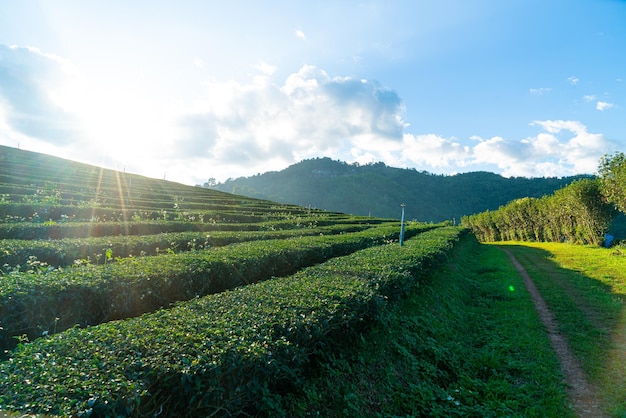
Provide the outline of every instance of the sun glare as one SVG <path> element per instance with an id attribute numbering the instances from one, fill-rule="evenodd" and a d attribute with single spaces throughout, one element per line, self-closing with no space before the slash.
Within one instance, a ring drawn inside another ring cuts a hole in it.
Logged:
<path id="1" fill-rule="evenodd" d="M 79 128 L 79 142 L 84 145 L 80 152 L 95 153 L 97 158 L 103 158 L 110 162 L 114 161 L 121 166 L 114 168 L 122 170 L 126 164 L 138 166 L 149 162 L 149 156 L 163 151 L 163 145 L 172 135 L 171 129 L 167 127 L 168 116 L 156 107 L 155 101 L 151 101 L 149 97 L 139 97 L 130 89 L 126 91 L 105 86 L 94 86 L 81 82 L 50 91 L 50 98 L 64 110 L 77 116 Z"/>

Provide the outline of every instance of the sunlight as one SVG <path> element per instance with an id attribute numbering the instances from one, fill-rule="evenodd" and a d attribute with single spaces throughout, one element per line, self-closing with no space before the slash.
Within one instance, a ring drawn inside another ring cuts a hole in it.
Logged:
<path id="1" fill-rule="evenodd" d="M 100 187 L 102 183 L 102 180 L 104 169 L 100 167 L 98 179 L 97 186 L 94 192 L 93 203 L 91 214 L 91 220 L 92 222 L 95 218 L 96 209 L 100 200 Z"/>
<path id="2" fill-rule="evenodd" d="M 128 218 L 126 210 L 126 197 L 124 194 L 124 188 L 126 185 L 125 179 L 121 179 L 119 170 L 114 172 L 117 185 L 117 192 L 119 197 L 120 207 L 122 214 L 124 223 L 128 221 Z M 129 228 L 128 223 L 124 225 L 126 235 L 129 235 Z M 130 189 L 127 189 L 128 196 L 130 196 Z"/>
<path id="3" fill-rule="evenodd" d="M 172 128 L 168 125 L 172 118 L 173 110 L 158 107 L 156 97 L 142 96 L 132 85 L 110 85 L 90 83 L 84 79 L 77 77 L 59 84 L 48 92 L 48 96 L 58 107 L 71 114 L 75 115 L 78 121 L 79 143 L 83 145 L 79 152 L 84 156 L 99 157 L 119 165 L 113 168 L 121 170 L 127 164 L 145 166 L 150 160 L 149 156 L 153 156 L 163 152 L 163 147 L 173 136 Z"/>

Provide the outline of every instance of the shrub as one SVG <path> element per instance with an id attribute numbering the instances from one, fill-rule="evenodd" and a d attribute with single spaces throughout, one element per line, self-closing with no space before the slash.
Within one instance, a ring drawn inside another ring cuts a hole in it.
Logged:
<path id="1" fill-rule="evenodd" d="M 241 242 L 257 240 L 268 240 L 301 236 L 336 234 L 344 232 L 354 232 L 372 227 L 371 225 L 338 224 L 322 227 L 265 231 L 166 232 L 152 235 L 123 235 L 92 238 L 67 238 L 56 240 L 23 240 L 9 239 L 0 241 L 0 266 L 8 265 L 10 268 L 18 265 L 24 266 L 28 260 L 34 257 L 41 262 L 56 267 L 71 265 L 77 260 L 83 260 L 95 264 L 103 264 L 110 261 L 104 256 L 107 251 L 111 252 L 116 259 L 143 255 L 159 255 L 159 253 L 178 252 L 215 247 Z"/>
<path id="2" fill-rule="evenodd" d="M 388 300 L 399 297 L 409 288 L 416 285 L 430 266 L 439 261 L 458 238 L 460 229 L 448 227 L 429 231 L 407 241 L 405 246 L 393 245 L 377 246 L 300 271 L 295 275 L 256 284 L 178 304 L 173 308 L 122 321 L 117 321 L 84 329 L 77 328 L 21 346 L 0 367 L 0 406 L 21 411 L 80 416 L 155 416 L 159 414 L 194 416 L 253 414 L 267 391 L 290 391 L 297 385 L 298 379 L 314 365 L 316 356 L 326 355 L 337 348 L 351 343 L 371 320 L 381 314 Z"/>
<path id="3" fill-rule="evenodd" d="M 170 303 L 218 292 L 277 276 L 290 274 L 301 268 L 321 262 L 329 258 L 347 254 L 397 237 L 399 228 L 383 226 L 356 233 L 330 236 L 304 237 L 280 240 L 247 242 L 216 249 L 158 256 L 125 259 L 106 265 L 87 265 L 48 272 L 36 269 L 25 272 L 14 271 L 0 278 L 3 284 L 0 290 L 0 345 L 4 350 L 15 345 L 14 337 L 24 335 L 30 339 L 45 334 L 66 329 L 76 324 L 83 326 L 135 316 L 163 307 L 167 307 Z M 432 227 L 415 225 L 407 230 L 409 235 Z"/>

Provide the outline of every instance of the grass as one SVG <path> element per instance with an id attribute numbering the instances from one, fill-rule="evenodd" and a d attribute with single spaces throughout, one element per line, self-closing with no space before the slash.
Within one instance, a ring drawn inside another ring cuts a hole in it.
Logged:
<path id="1" fill-rule="evenodd" d="M 509 243 L 507 246 L 524 266 L 533 279 L 556 318 L 562 331 L 567 337 L 572 349 L 588 376 L 597 386 L 606 408 L 612 416 L 622 417 L 626 415 L 626 257 L 618 250 L 598 247 L 551 243 Z"/>
<path id="2" fill-rule="evenodd" d="M 431 276 L 429 282 L 412 293 L 408 299 L 395 306 L 372 331 L 362 334 L 351 349 L 334 353 L 320 363 L 318 373 L 311 376 L 298 392 L 285 396 L 267 394 L 268 416 L 433 416 L 494 417 L 507 416 L 530 417 L 573 417 L 568 405 L 556 357 L 521 279 L 502 251 L 495 247 L 478 244 L 471 236 L 465 238 L 454 251 L 454 255 Z"/>

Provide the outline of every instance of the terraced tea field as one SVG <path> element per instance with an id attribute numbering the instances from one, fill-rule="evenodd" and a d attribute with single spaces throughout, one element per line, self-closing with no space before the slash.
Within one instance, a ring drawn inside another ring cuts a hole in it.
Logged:
<path id="1" fill-rule="evenodd" d="M 398 245 L 400 221 L 353 216 L 254 199 L 105 169 L 0 146 L 0 348 L 0 409 L 68 416 L 172 416 L 183 408 L 188 416 L 255 414 L 255 404 L 268 392 L 289 392 L 294 377 L 315 368 L 315 358 L 350 344 L 351 339 L 382 313 L 386 305 L 406 295 L 459 238 L 461 229 L 409 222 L 405 227 L 405 246 Z"/>

